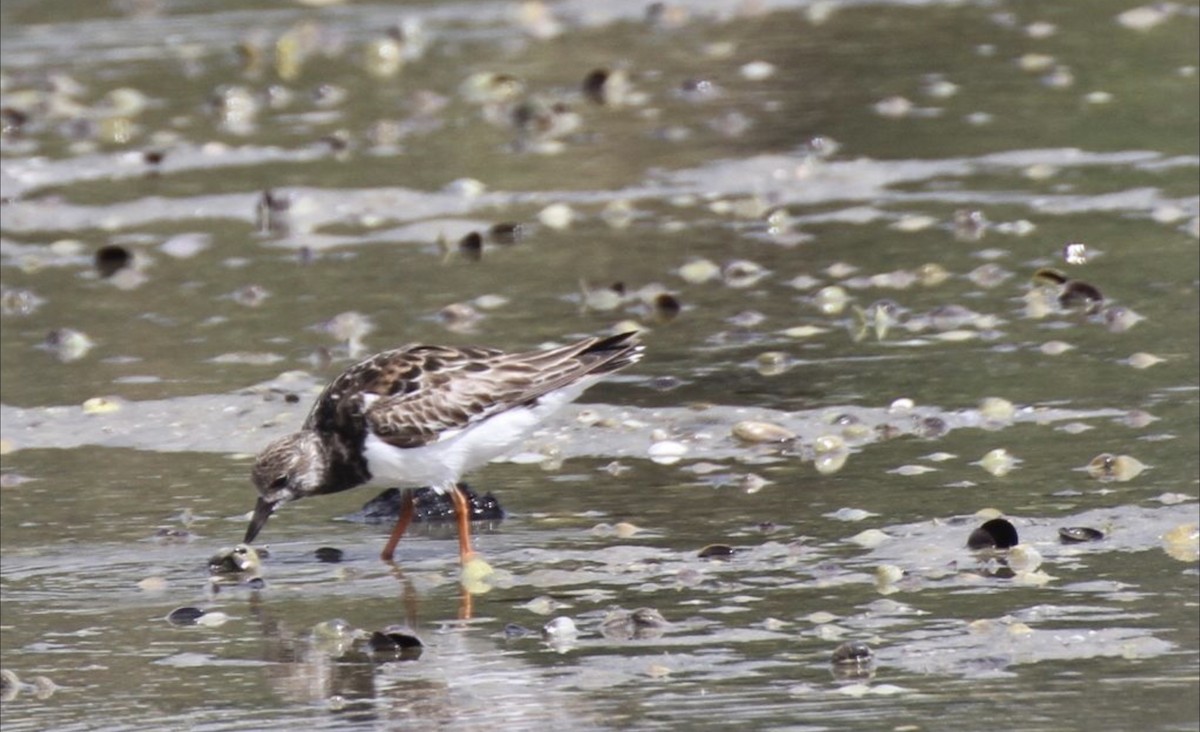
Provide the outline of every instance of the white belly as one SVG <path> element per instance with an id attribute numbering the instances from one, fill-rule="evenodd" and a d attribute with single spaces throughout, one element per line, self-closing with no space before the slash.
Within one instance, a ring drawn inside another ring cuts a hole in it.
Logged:
<path id="1" fill-rule="evenodd" d="M 448 433 L 436 442 L 417 448 L 395 448 L 369 433 L 365 441 L 364 449 L 373 484 L 403 487 L 431 486 L 440 490 L 452 485 L 468 472 L 507 452 L 520 443 L 522 439 L 549 415 L 578 396 L 593 380 L 586 379 L 568 388 L 543 396 L 533 408 L 519 407 L 497 414 L 464 430 Z"/>

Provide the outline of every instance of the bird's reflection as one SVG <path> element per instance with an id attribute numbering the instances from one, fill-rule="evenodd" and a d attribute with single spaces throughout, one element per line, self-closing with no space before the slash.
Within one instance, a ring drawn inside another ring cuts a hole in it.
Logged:
<path id="1" fill-rule="evenodd" d="M 397 583 L 403 623 L 372 631 L 357 627 L 342 619 L 325 620 L 302 630 L 291 626 L 272 598 L 259 591 L 251 592 L 248 604 L 251 616 L 258 621 L 264 641 L 261 652 L 270 686 L 281 699 L 304 704 L 321 703 L 337 714 L 355 721 L 371 721 L 379 718 L 377 679 L 387 666 L 413 661 L 421 657 L 424 646 L 413 629 L 418 628 L 418 614 L 421 598 L 413 582 L 398 565 L 392 564 L 388 570 Z M 421 677 L 412 677 L 401 687 L 392 685 L 387 694 L 406 698 L 404 704 L 436 705 L 436 699 L 444 693 L 444 684 Z M 393 699 L 387 702 L 390 706 L 402 700 Z"/>

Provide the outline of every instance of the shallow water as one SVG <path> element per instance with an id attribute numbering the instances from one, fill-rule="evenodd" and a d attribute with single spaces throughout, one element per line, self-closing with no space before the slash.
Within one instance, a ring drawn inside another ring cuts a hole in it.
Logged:
<path id="1" fill-rule="evenodd" d="M 1195 729 L 1200 721 L 1200 586 L 1197 569 L 1200 415 L 1200 107 L 1197 6 L 1053 3 L 780 3 L 672 5 L 650 22 L 643 3 L 504 4 L 296 5 L 125 3 L 80 12 L 75 3 L 4 3 L 0 50 L 5 131 L 0 146 L 2 509 L 0 513 L 0 666 L 21 679 L 0 704 L 5 730 L 478 728 L 897 729 Z M 451 529 L 418 526 L 389 567 L 376 558 L 388 528 L 336 520 L 373 496 L 361 490 L 288 506 L 265 527 L 264 587 L 209 583 L 207 559 L 240 539 L 253 498 L 247 471 L 256 449 L 300 424 L 316 391 L 357 353 L 418 341 L 524 348 L 627 325 L 646 326 L 646 360 L 591 390 L 511 456 L 468 477 L 507 508 L 506 521 L 479 529 L 478 547 L 496 571 L 485 585 L 460 585 Z M 337 617 L 366 632 L 407 623 L 426 645 L 417 661 L 386 660 L 313 633 Z M 1043 562 L 1018 575 L 964 546 L 990 509 L 1003 513 Z M 462 83 L 482 71 L 516 76 L 537 122 L 516 130 L 510 108 L 468 101 Z M 404 69 L 381 79 L 364 70 L 362 46 L 407 19 Z M 1089 314 L 1032 282 L 1043 266 L 1097 286 L 1106 299 Z M 621 104 L 594 105 L 578 92 L 585 75 L 597 67 L 626 70 L 632 90 Z M 504 221 L 524 226 L 517 244 L 487 243 L 478 262 L 454 250 L 459 238 Z M 1147 468 L 1126 480 L 1097 481 L 1084 468 L 1103 452 L 1133 456 Z M 656 608 L 669 625 L 633 631 L 604 621 L 611 608 Z M 752 445 L 732 435 L 745 420 L 782 425 L 795 439 Z M 869 643 L 875 663 L 850 673 L 829 663 L 840 642 Z M 104 279 L 92 264 L 95 251 L 114 243 L 133 253 L 133 266 Z M 1101 542 L 1062 545 L 1056 531 L 1071 525 L 1103 530 Z M 206 609 L 208 625 L 176 627 L 165 617 L 181 605 Z M 578 625 L 574 638 L 543 638 L 541 627 L 560 615 Z M 997 447 L 1019 460 L 999 477 L 979 463 Z M 683 305 L 677 318 L 653 306 L 663 287 Z M 263 190 L 290 204 L 264 222 Z M 1086 264 L 1064 261 L 1067 242 L 1086 244 Z M 725 560 L 697 556 L 713 542 L 736 550 Z M 543 212 L 554 203 L 572 208 L 569 227 Z M 316 561 L 319 546 L 344 550 L 338 565 Z M 847 445 L 842 467 L 825 450 L 835 435 Z M 470 303 L 477 318 L 450 319 L 445 307 Z M 652 459 L 651 445 L 667 441 L 678 460 Z M 701 257 L 720 271 L 700 278 Z"/>

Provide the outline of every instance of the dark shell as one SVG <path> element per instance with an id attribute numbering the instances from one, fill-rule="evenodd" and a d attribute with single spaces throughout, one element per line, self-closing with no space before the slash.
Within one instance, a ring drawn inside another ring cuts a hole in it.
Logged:
<path id="1" fill-rule="evenodd" d="M 476 231 L 472 231 L 459 240 L 458 245 L 458 251 L 471 261 L 480 261 L 482 254 L 483 236 Z"/>
<path id="2" fill-rule="evenodd" d="M 205 611 L 199 608 L 187 606 L 174 609 L 168 614 L 167 619 L 170 624 L 180 626 L 195 625 L 201 617 L 205 615 Z"/>
<path id="3" fill-rule="evenodd" d="M 1093 311 L 1105 300 L 1099 289 L 1089 283 L 1078 280 L 1070 280 L 1064 286 L 1058 297 L 1060 305 L 1065 308 L 1083 308 L 1089 312 Z"/>
<path id="4" fill-rule="evenodd" d="M 339 563 L 343 561 L 344 555 L 343 550 L 333 547 L 324 546 L 316 549 L 314 553 L 318 561 L 326 563 Z"/>
<path id="5" fill-rule="evenodd" d="M 668 321 L 674 319 L 680 312 L 682 308 L 681 304 L 675 296 L 667 293 L 658 294 L 654 299 L 654 309 L 657 316 L 664 321 Z"/>
<path id="6" fill-rule="evenodd" d="M 998 518 L 989 520 L 971 533 L 967 541 L 967 547 L 973 550 L 988 549 L 1007 549 L 1019 543 L 1017 531 L 1011 523 L 1005 519 Z"/>
<path id="7" fill-rule="evenodd" d="M 122 269 L 126 268 L 132 262 L 132 255 L 127 248 L 117 245 L 106 245 L 96 251 L 94 257 L 94 265 L 101 276 L 105 278 L 110 277 Z"/>
<path id="8" fill-rule="evenodd" d="M 831 662 L 836 665 L 864 665 L 872 662 L 874 654 L 869 645 L 860 641 L 853 641 L 843 643 L 836 647 L 831 656 Z"/>
<path id="9" fill-rule="evenodd" d="M 222 552 L 215 555 L 208 560 L 208 567 L 210 574 L 234 574 L 245 572 L 251 568 L 252 559 L 251 554 L 254 550 L 247 546 L 240 545 L 227 552 Z"/>
<path id="10" fill-rule="evenodd" d="M 1063 543 L 1079 543 L 1102 540 L 1105 535 L 1099 530 L 1088 527 L 1063 527 L 1058 530 L 1059 537 Z"/>
<path id="11" fill-rule="evenodd" d="M 605 85 L 609 77 L 610 73 L 607 69 L 597 69 L 590 72 L 585 78 L 582 84 L 582 91 L 585 97 L 596 104 L 602 105 L 606 102 Z"/>
<path id="12" fill-rule="evenodd" d="M 536 635 L 536 632 L 524 626 L 514 623 L 507 623 L 504 628 L 504 633 L 505 637 L 511 639 L 525 637 L 532 635 Z"/>
<path id="13" fill-rule="evenodd" d="M 934 439 L 940 437 L 948 432 L 949 428 L 944 419 L 934 416 L 930 416 L 921 420 L 917 430 L 919 435 L 927 439 Z"/>
<path id="14" fill-rule="evenodd" d="M 1032 279 L 1035 284 L 1044 285 L 1064 285 L 1068 282 L 1068 278 L 1061 272 L 1052 268 L 1041 268 L 1034 272 Z"/>
<path id="15" fill-rule="evenodd" d="M 400 660 L 417 660 L 423 652 L 424 645 L 420 639 L 406 628 L 398 627 L 390 627 L 382 631 L 373 631 L 367 642 L 368 647 L 372 654 L 383 656 L 392 656 Z"/>
<path id="16" fill-rule="evenodd" d="M 516 223 L 503 222 L 493 225 L 489 230 L 489 239 L 496 244 L 514 244 L 524 238 L 526 231 L 523 225 Z"/>
<path id="17" fill-rule="evenodd" d="M 722 559 L 727 559 L 733 556 L 737 552 L 734 548 L 728 545 L 722 544 L 711 544 L 702 548 L 698 553 L 698 557 L 707 559 L 711 558 Z"/>

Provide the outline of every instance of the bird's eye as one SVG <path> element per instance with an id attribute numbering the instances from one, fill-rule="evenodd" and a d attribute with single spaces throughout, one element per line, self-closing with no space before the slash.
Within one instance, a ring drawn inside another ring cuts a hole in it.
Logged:
<path id="1" fill-rule="evenodd" d="M 279 477 L 277 477 L 270 485 L 271 490 L 280 490 L 286 487 L 288 483 L 288 476 L 284 475 Z"/>

